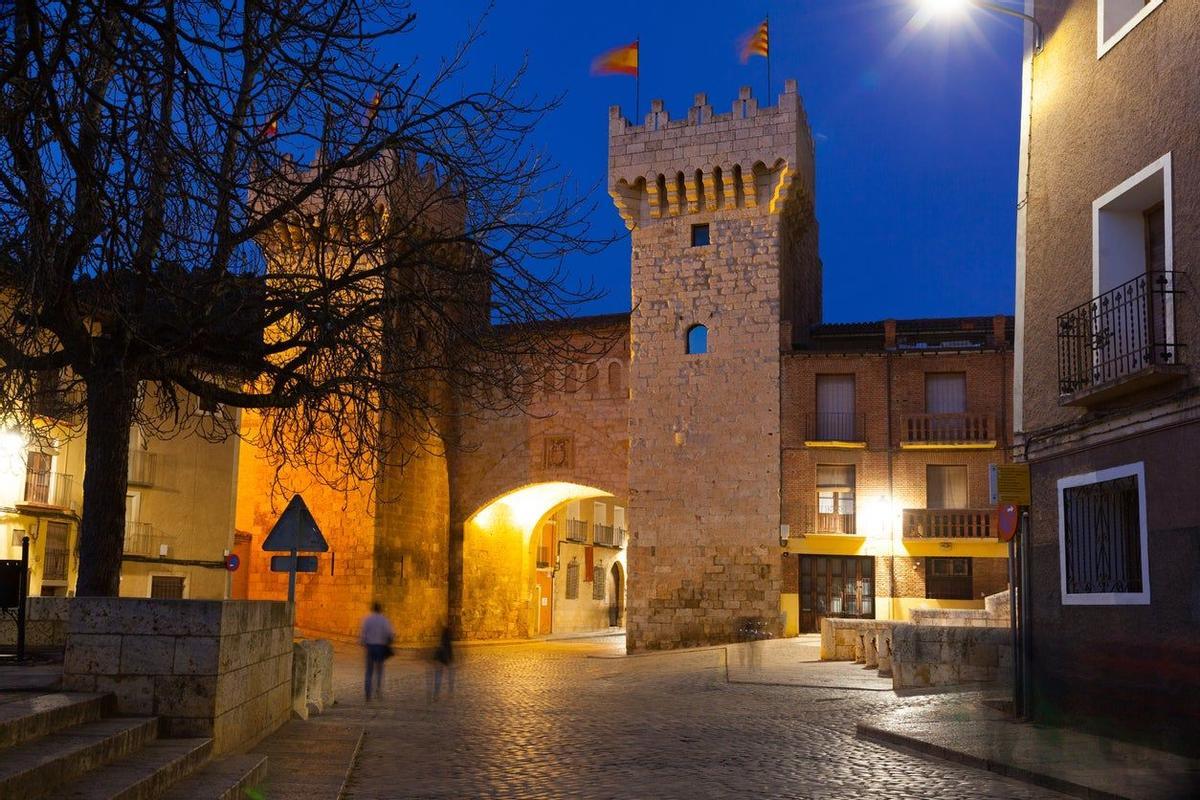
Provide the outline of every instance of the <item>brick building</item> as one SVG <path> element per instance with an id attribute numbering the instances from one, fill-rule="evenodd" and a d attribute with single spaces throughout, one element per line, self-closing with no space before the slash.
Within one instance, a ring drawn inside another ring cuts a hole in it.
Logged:
<path id="1" fill-rule="evenodd" d="M 665 648 L 731 640 L 749 619 L 777 633 L 812 629 L 822 615 L 902 616 L 918 605 L 982 605 L 981 594 L 1004 588 L 1000 547 L 986 502 L 986 464 L 1006 457 L 1012 325 L 1003 317 L 822 326 L 812 138 L 795 82 L 788 80 L 776 106 L 760 107 L 747 88 L 720 114 L 701 93 L 684 118 L 673 119 L 657 99 L 641 125 L 630 124 L 614 107 L 609 118 L 609 190 L 631 234 L 632 312 L 551 324 L 569 335 L 600 343 L 597 359 L 549 378 L 525 411 L 447 420 L 462 448 L 435 446 L 402 473 L 385 475 L 387 503 L 374 504 L 370 487 L 340 495 L 296 474 L 288 482 L 304 495 L 332 541 L 328 570 L 300 577 L 297 619 L 303 628 L 349 637 L 372 598 L 385 602 L 403 640 L 428 640 L 446 621 L 464 638 L 515 638 L 625 624 L 630 650 Z M 245 452 L 238 523 L 251 567 L 250 595 L 279 596 L 286 584 L 254 549 L 283 505 L 267 491 L 268 473 L 258 453 Z"/>
<path id="2" fill-rule="evenodd" d="M 992 508 L 988 502 L 988 464 L 1006 460 L 1011 427 L 1012 318 L 999 316 L 991 318 L 963 318 L 814 325 L 806 343 L 783 355 L 782 456 L 782 518 L 788 538 L 783 557 L 782 594 L 787 633 L 818 631 L 821 616 L 906 618 L 910 609 L 924 607 L 977 608 L 983 596 L 1007 589 L 1007 547 L 997 541 Z"/>
<path id="3" fill-rule="evenodd" d="M 1200 259 L 1200 130 L 1194 108 L 1200 85 L 1197 63 L 1200 3 L 1157 0 L 1032 0 L 1032 10 L 1046 32 L 1043 51 L 1026 50 L 1024 103 L 1030 115 L 1023 133 L 1017 257 L 1017 453 L 1030 464 L 1033 488 L 1030 620 L 1034 712 L 1042 718 L 1090 726 L 1194 752 L 1200 747 L 1200 603 L 1195 576 L 1200 567 L 1200 506 L 1193 480 L 1200 468 L 1200 395 L 1193 347 L 1200 339 L 1200 320 L 1186 272 Z"/>

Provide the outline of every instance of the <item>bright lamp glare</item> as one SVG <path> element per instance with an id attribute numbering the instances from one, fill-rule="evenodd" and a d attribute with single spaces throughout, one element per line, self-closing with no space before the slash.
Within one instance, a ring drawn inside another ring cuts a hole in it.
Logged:
<path id="1" fill-rule="evenodd" d="M 968 0 L 923 0 L 923 5 L 931 14 L 940 15 L 944 15 L 962 11 Z"/>

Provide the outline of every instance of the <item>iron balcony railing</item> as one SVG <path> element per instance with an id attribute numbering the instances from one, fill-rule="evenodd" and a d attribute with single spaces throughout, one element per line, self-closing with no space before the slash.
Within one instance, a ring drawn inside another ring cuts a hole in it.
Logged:
<path id="1" fill-rule="evenodd" d="M 41 505 L 65 509 L 71 508 L 71 499 L 73 483 L 72 475 L 40 470 L 27 470 L 26 475 L 23 503 Z"/>
<path id="2" fill-rule="evenodd" d="M 865 441 L 865 414 L 849 412 L 811 412 L 807 415 L 806 426 L 806 441 L 827 442 L 836 441 L 857 443 Z"/>
<path id="3" fill-rule="evenodd" d="M 996 434 L 993 417 L 987 414 L 967 413 L 942 413 L 938 414 L 912 414 L 903 416 L 901 423 L 902 444 L 978 444 L 995 441 Z"/>
<path id="4" fill-rule="evenodd" d="M 43 580 L 52 581 L 67 581 L 70 554 L 68 549 L 61 548 L 46 548 L 43 569 Z"/>
<path id="5" fill-rule="evenodd" d="M 623 547 L 625 529 L 608 524 L 596 523 L 594 526 L 594 543 L 598 545 L 618 548 Z"/>
<path id="6" fill-rule="evenodd" d="M 584 544 L 587 540 L 587 534 L 588 524 L 586 521 L 577 519 L 568 519 L 566 522 L 566 540 Z"/>
<path id="7" fill-rule="evenodd" d="M 1145 273 L 1059 316 L 1057 322 L 1059 382 L 1060 395 L 1068 396 L 1119 381 L 1148 367 L 1181 364 L 1182 346 L 1175 339 L 1174 296 L 1181 293 L 1175 273 L 1157 271 Z"/>
<path id="8" fill-rule="evenodd" d="M 165 535 L 154 528 L 149 522 L 125 521 L 124 554 L 154 557 L 164 556 L 169 553 L 170 547 L 173 543 L 173 537 Z M 164 544 L 167 548 L 167 552 L 162 551 Z"/>
<path id="9" fill-rule="evenodd" d="M 995 537 L 996 527 L 993 521 L 994 512 L 989 509 L 903 509 L 903 537 L 908 538 L 953 538 L 986 539 Z"/>

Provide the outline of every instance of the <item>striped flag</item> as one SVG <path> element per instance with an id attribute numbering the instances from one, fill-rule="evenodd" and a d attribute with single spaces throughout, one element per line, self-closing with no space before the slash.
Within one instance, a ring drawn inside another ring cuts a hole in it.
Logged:
<path id="1" fill-rule="evenodd" d="M 740 39 L 740 55 L 742 64 L 747 63 L 751 56 L 769 57 L 769 21 L 765 19 L 754 30 Z"/>
<path id="2" fill-rule="evenodd" d="M 636 41 L 603 53 L 592 62 L 591 75 L 612 75 L 616 74 L 638 76 L 639 60 L 639 42 Z"/>
<path id="3" fill-rule="evenodd" d="M 381 92 L 376 91 L 368 105 L 365 115 L 365 124 L 369 125 L 373 123 L 378 113 L 382 98 Z"/>
<path id="4" fill-rule="evenodd" d="M 278 129 L 278 119 L 280 115 L 278 112 L 272 115 L 266 124 L 261 127 L 258 134 L 258 138 L 265 140 L 273 139 L 277 135 Z"/>

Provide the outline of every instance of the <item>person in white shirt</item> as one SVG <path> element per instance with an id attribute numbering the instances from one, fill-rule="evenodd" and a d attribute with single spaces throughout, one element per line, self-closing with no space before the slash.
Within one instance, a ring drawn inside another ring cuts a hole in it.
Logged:
<path id="1" fill-rule="evenodd" d="M 372 606 L 372 612 L 363 621 L 360 634 L 360 642 L 366 650 L 365 695 L 367 702 L 372 698 L 372 682 L 374 677 L 374 693 L 377 697 L 381 696 L 383 662 L 392 655 L 391 645 L 394 639 L 394 632 L 389 620 L 382 614 L 382 605 L 376 601 Z"/>

